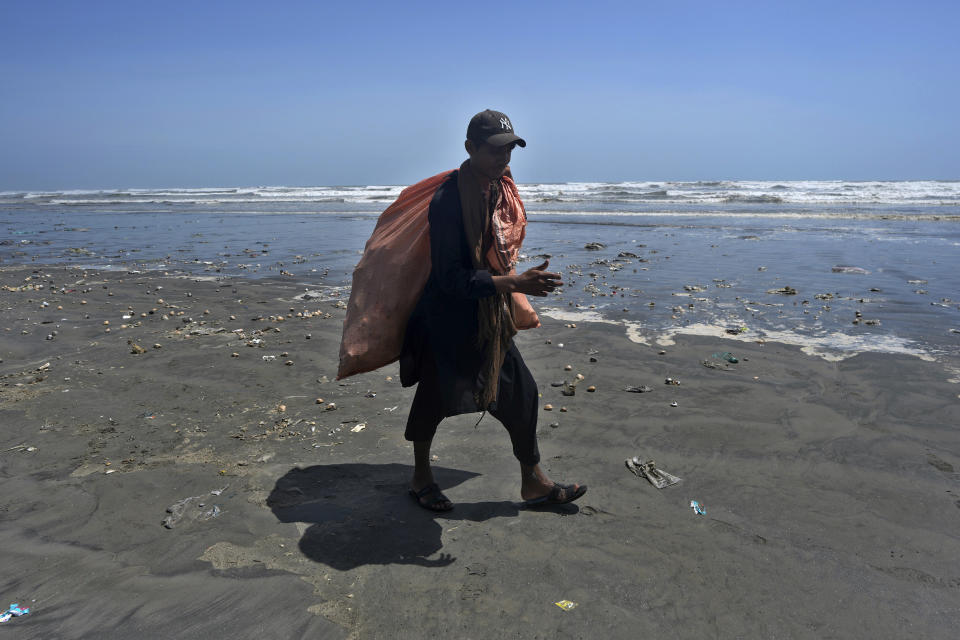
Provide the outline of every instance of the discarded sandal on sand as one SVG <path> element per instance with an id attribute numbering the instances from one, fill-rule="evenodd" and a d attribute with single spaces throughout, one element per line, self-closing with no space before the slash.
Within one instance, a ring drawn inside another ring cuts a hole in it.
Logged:
<path id="1" fill-rule="evenodd" d="M 625 460 L 626 467 L 633 473 L 639 477 L 645 478 L 658 489 L 661 489 L 682 482 L 680 478 L 656 467 L 654 460 L 650 460 L 641 463 L 639 456 L 635 456 L 631 459 Z"/>
<path id="2" fill-rule="evenodd" d="M 419 491 L 409 490 L 410 495 L 422 508 L 436 512 L 442 512 L 451 510 L 453 506 L 452 502 L 442 493 L 439 487 L 436 483 L 431 483 Z"/>
<path id="3" fill-rule="evenodd" d="M 522 503 L 528 507 L 533 506 L 556 505 L 569 503 L 576 500 L 585 494 L 587 490 L 587 486 L 574 484 L 566 485 L 555 483 L 549 493 L 543 496 L 526 500 Z"/>

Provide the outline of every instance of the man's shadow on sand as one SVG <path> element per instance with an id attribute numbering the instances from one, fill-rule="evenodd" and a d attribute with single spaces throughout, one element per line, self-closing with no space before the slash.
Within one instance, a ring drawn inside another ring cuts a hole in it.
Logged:
<path id="1" fill-rule="evenodd" d="M 456 560 L 446 553 L 432 560 L 428 558 L 442 549 L 443 521 L 457 520 L 478 522 L 500 517 L 516 517 L 523 506 L 515 502 L 458 502 L 452 511 L 434 514 L 418 506 L 408 494 L 408 483 L 413 471 L 411 465 L 347 463 L 294 468 L 278 479 L 266 502 L 280 522 L 302 522 L 311 524 L 299 541 L 299 548 L 308 558 L 339 570 L 346 570 L 367 564 L 415 564 L 423 566 L 445 566 Z M 434 466 L 434 475 L 443 489 L 461 484 L 479 473 Z M 577 506 L 570 504 L 544 509 L 558 514 L 576 513 Z"/>

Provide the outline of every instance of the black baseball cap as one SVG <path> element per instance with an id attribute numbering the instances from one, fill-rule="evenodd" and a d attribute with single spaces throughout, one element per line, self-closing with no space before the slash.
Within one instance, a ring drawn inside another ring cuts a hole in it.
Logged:
<path id="1" fill-rule="evenodd" d="M 516 135 L 510 120 L 503 112 L 488 109 L 473 116 L 467 130 L 467 139 L 479 143 L 487 143 L 494 146 L 502 146 L 514 142 L 521 147 L 527 146 L 525 140 Z"/>

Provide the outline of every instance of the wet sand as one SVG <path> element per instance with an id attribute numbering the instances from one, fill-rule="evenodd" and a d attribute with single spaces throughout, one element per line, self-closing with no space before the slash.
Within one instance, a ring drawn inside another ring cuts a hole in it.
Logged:
<path id="1" fill-rule="evenodd" d="M 304 289 L 284 279 L 216 281 L 33 265 L 0 269 L 0 541 L 4 559 L 0 599 L 31 607 L 31 614 L 0 625 L 0 637 L 35 638 L 309 637 L 332 638 L 624 638 L 647 634 L 668 638 L 821 638 L 954 637 L 960 618 L 960 385 L 947 382 L 939 365 L 904 355 L 862 354 L 836 363 L 806 355 L 798 347 L 686 335 L 667 347 L 632 343 L 619 326 L 545 319 L 543 329 L 521 333 L 517 343 L 553 411 L 540 411 L 542 464 L 556 480 L 589 484 L 589 493 L 576 504 L 534 511 L 519 504 L 518 472 L 505 432 L 492 417 L 461 416 L 442 423 L 434 448 L 437 479 L 457 507 L 437 516 L 418 508 L 406 494 L 413 452 L 401 433 L 414 390 L 400 388 L 396 365 L 339 382 L 334 381 L 343 310 L 336 300 L 294 298 Z M 623 460 L 635 454 L 684 479 L 661 491 L 627 471 Z M 726 370 L 701 365 L 717 351 L 731 351 L 741 360 Z M 573 398 L 550 385 L 584 375 Z M 578 603 L 568 612 L 553 604 L 563 599 Z M 707 514 L 694 514 L 689 501 L 702 502 Z M 628 394 L 623 387 L 641 385 L 652 391 Z"/>

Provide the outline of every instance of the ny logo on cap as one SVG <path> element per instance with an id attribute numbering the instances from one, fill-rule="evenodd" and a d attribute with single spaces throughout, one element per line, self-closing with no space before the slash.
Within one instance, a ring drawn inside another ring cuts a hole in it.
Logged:
<path id="1" fill-rule="evenodd" d="M 506 117 L 501 117 L 500 120 L 500 124 L 502 129 L 504 129 L 512 131 L 512 126 L 508 118 Z"/>

